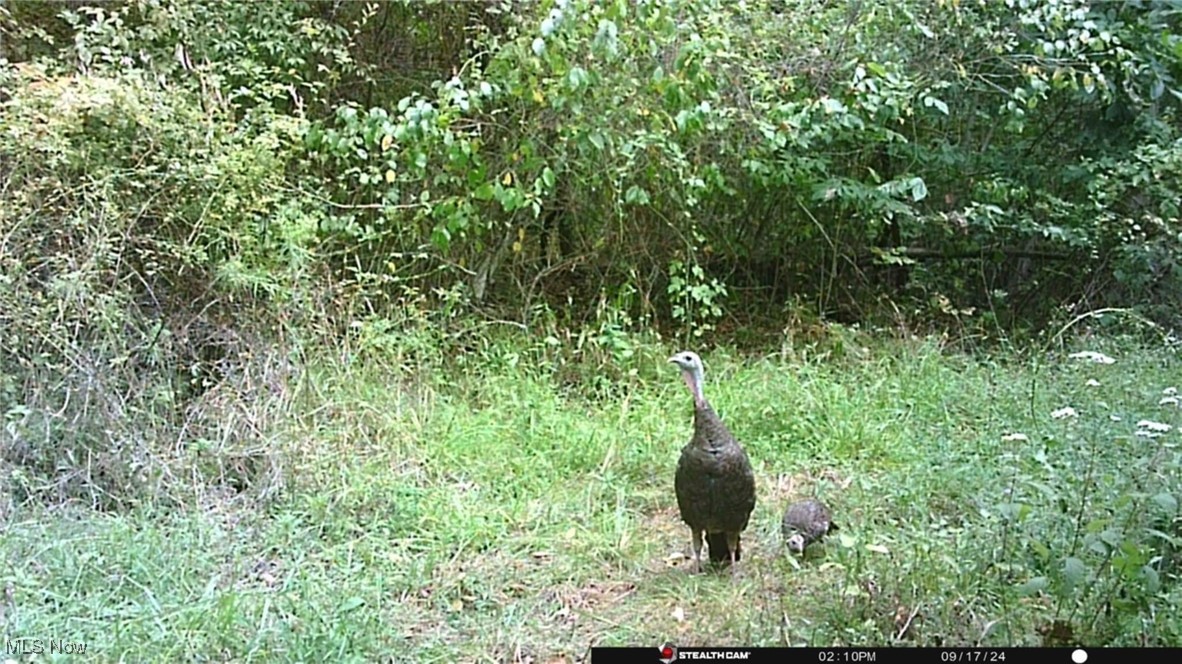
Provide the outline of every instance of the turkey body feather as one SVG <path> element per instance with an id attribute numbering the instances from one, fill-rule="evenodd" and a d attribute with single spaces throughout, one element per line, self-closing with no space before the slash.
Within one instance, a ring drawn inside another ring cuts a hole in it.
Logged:
<path id="1" fill-rule="evenodd" d="M 674 478 L 676 496 L 681 519 L 691 528 L 695 559 L 699 568 L 703 535 L 712 562 L 725 564 L 738 561 L 741 556 L 741 534 L 746 528 L 756 502 L 754 473 L 747 454 L 709 404 L 700 395 L 700 361 L 692 353 L 683 353 L 673 358 L 685 357 L 692 373 L 686 380 L 695 397 L 694 432 L 689 442 L 683 447 Z"/>
<path id="2" fill-rule="evenodd" d="M 729 562 L 727 534 L 733 534 L 735 545 L 734 560 L 741 559 L 740 533 L 746 528 L 755 505 L 755 485 L 753 469 L 745 452 L 710 407 L 695 408 L 695 430 L 693 438 L 683 448 L 675 476 L 675 488 L 681 519 L 693 530 L 705 534 L 711 562 Z"/>
<path id="3" fill-rule="evenodd" d="M 781 526 L 783 539 L 790 549 L 797 552 L 802 552 L 808 545 L 825 537 L 829 532 L 838 530 L 837 524 L 833 523 L 830 509 L 819 501 L 814 499 L 809 499 L 789 505 L 785 511 Z"/>

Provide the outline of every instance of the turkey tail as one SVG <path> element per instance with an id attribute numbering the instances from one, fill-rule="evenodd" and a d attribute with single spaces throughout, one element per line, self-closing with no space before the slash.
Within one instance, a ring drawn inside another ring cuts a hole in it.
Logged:
<path id="1" fill-rule="evenodd" d="M 728 550 L 726 533 L 722 532 L 706 533 L 706 542 L 708 546 L 708 553 L 710 562 L 725 566 L 730 564 L 730 558 Z M 738 561 L 741 559 L 741 539 L 737 541 L 735 560 Z"/>

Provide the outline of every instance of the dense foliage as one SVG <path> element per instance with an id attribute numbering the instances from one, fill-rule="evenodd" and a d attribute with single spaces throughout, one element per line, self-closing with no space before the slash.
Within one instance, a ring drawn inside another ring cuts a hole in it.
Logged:
<path id="1" fill-rule="evenodd" d="M 562 321 L 586 322 L 601 299 L 630 315 L 701 335 L 722 317 L 748 322 L 754 312 L 791 305 L 807 317 L 882 321 L 886 296 L 906 318 L 952 316 L 994 335 L 1041 324 L 1058 308 L 1140 304 L 1149 315 L 1170 323 L 1179 289 L 1177 200 L 1179 69 L 1178 17 L 1167 2 L 662 2 L 471 3 L 129 2 L 86 7 L 14 2 L 5 17 L 10 122 L 41 84 L 79 87 L 80 104 L 104 103 L 86 86 L 140 87 L 161 103 L 201 110 L 160 127 L 243 149 L 268 147 L 271 163 L 254 166 L 276 180 L 285 212 L 264 212 L 266 231 L 237 229 L 232 251 L 209 259 L 249 267 L 262 282 L 282 281 L 275 253 L 300 254 L 378 312 L 425 297 L 467 311 L 479 306 L 531 325 L 539 308 Z M 114 165 L 97 158 L 142 150 L 143 132 L 90 136 L 108 127 L 75 127 L 84 139 L 123 141 L 93 153 L 92 170 Z M 50 145 L 12 146 L 14 159 Z M 189 163 L 202 158 L 179 149 L 168 157 Z M 177 211 L 177 219 L 194 226 L 197 211 Z M 174 202 L 200 204 L 195 191 Z"/>

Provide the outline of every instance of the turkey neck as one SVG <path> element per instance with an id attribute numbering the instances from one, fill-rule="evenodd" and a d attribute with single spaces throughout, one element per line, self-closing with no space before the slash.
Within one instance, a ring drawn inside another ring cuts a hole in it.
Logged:
<path id="1" fill-rule="evenodd" d="M 708 449 L 715 449 L 723 446 L 729 434 L 703 395 L 702 390 L 703 377 L 700 371 L 683 371 L 683 378 L 694 398 L 694 440 L 698 446 Z"/>
<path id="2" fill-rule="evenodd" d="M 695 407 L 695 413 L 704 408 L 709 410 L 709 406 L 706 402 L 703 396 L 702 389 L 703 376 L 700 369 L 691 369 L 682 371 L 682 376 L 694 399 Z"/>

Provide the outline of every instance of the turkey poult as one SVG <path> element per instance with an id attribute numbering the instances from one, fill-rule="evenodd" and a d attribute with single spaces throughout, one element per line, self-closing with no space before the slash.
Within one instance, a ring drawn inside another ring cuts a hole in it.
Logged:
<path id="1" fill-rule="evenodd" d="M 754 472 L 746 453 L 705 399 L 702 392 L 704 369 L 698 354 L 686 351 L 677 354 L 669 359 L 681 369 L 682 376 L 694 399 L 694 434 L 682 450 L 675 476 L 675 489 L 681 518 L 690 527 L 696 572 L 702 570 L 701 552 L 704 535 L 711 562 L 732 565 L 741 559 L 740 534 L 747 526 L 756 501 Z"/>
<path id="2" fill-rule="evenodd" d="M 829 532 L 838 530 L 837 524 L 833 523 L 830 510 L 819 501 L 812 498 L 788 505 L 782 520 L 782 533 L 785 543 L 790 550 L 796 553 L 803 553 L 804 549 L 812 542 L 820 540 Z"/>

